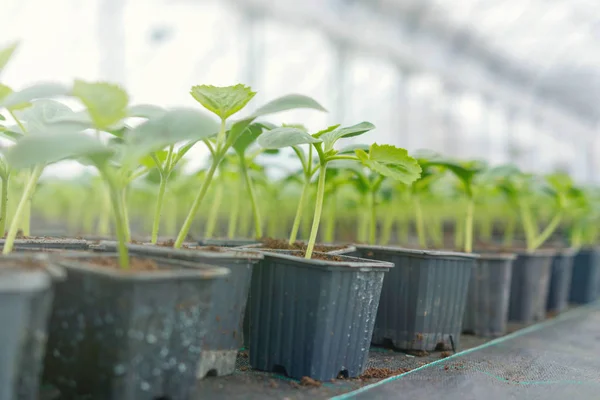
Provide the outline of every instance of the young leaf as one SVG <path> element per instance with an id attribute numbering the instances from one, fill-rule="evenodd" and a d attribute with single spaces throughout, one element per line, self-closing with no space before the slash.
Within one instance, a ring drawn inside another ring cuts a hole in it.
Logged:
<path id="1" fill-rule="evenodd" d="M 254 123 L 249 125 L 243 133 L 233 145 L 234 150 L 239 154 L 243 154 L 246 150 L 259 136 L 263 131 L 263 125 L 259 123 Z"/>
<path id="2" fill-rule="evenodd" d="M 2 72 L 4 68 L 10 60 L 12 56 L 17 48 L 19 44 L 18 42 L 15 42 L 10 45 L 2 49 L 0 49 L 0 73 Z"/>
<path id="3" fill-rule="evenodd" d="M 337 152 L 337 154 L 351 154 L 355 153 L 355 150 L 362 150 L 366 152 L 368 152 L 370 147 L 368 145 L 362 144 L 353 144 L 344 147 Z"/>
<path id="4" fill-rule="evenodd" d="M 37 165 L 44 165 L 59 161 L 63 159 L 96 155 L 109 155 L 111 150 L 93 137 L 82 133 L 77 133 L 69 132 L 58 134 L 30 134 L 24 137 L 16 144 L 5 151 L 7 161 L 10 166 L 14 168 L 28 168 Z"/>
<path id="5" fill-rule="evenodd" d="M 128 144 L 128 152 L 127 157 L 136 160 L 153 151 L 160 150 L 167 146 L 178 142 L 192 140 L 201 140 L 216 135 L 218 131 L 219 127 L 217 123 L 203 112 L 188 108 L 176 108 L 166 112 L 163 116 L 149 120 L 130 131 L 127 136 Z"/>
<path id="6" fill-rule="evenodd" d="M 27 125 L 27 130 L 42 130 L 54 120 L 74 114 L 73 111 L 67 106 L 57 101 L 46 99 L 41 99 L 32 102 L 32 106 L 25 109 L 17 113 L 16 112 L 18 118 Z"/>
<path id="7" fill-rule="evenodd" d="M 257 94 L 248 87 L 242 84 L 225 87 L 217 87 L 209 85 L 200 85 L 192 87 L 190 94 L 207 109 L 217 115 L 223 120 L 236 113 L 246 106 L 246 104 Z"/>
<path id="8" fill-rule="evenodd" d="M 130 117 L 138 117 L 150 119 L 151 118 L 157 118 L 165 114 L 166 110 L 160 107 L 154 105 L 146 104 L 140 104 L 132 106 L 127 109 L 127 115 Z"/>
<path id="9" fill-rule="evenodd" d="M 314 134 L 313 133 L 313 137 L 318 138 L 319 138 L 323 135 L 334 130 L 338 128 L 341 124 L 338 124 L 330 126 L 329 127 Z"/>
<path id="10" fill-rule="evenodd" d="M 356 154 L 364 165 L 382 175 L 399 181 L 405 184 L 411 184 L 420 177 L 422 171 L 418 162 L 413 158 L 409 156 L 407 150 L 389 145 L 379 145 L 375 143 L 371 146 L 368 154 L 361 150 L 356 150 Z"/>
<path id="11" fill-rule="evenodd" d="M 69 92 L 69 88 L 63 85 L 52 83 L 41 83 L 26 88 L 20 91 L 12 92 L 4 97 L 0 103 L 0 107 L 4 107 L 11 110 L 21 108 L 33 100 L 43 98 L 47 98 L 67 95 Z"/>
<path id="12" fill-rule="evenodd" d="M 2 104 L 3 99 L 4 99 L 10 94 L 13 92 L 11 88 L 7 86 L 0 83 L 0 104 Z"/>
<path id="13" fill-rule="evenodd" d="M 296 94 L 291 94 L 289 95 L 283 96 L 272 101 L 257 109 L 252 115 L 252 117 L 256 118 L 258 117 L 294 109 L 312 109 L 325 112 L 328 111 L 315 100 L 307 96 Z"/>
<path id="14" fill-rule="evenodd" d="M 306 144 L 318 143 L 322 140 L 313 137 L 305 131 L 296 128 L 282 127 L 265 132 L 257 138 L 258 144 L 265 149 L 274 149 Z"/>
<path id="15" fill-rule="evenodd" d="M 90 117 L 95 127 L 102 130 L 110 127 L 128 116 L 127 109 L 129 98 L 127 94 L 123 89 L 116 85 L 104 82 L 96 82 L 90 83 L 79 80 L 76 80 L 73 89 L 73 95 L 79 98 L 86 107 Z"/>
<path id="16" fill-rule="evenodd" d="M 368 122 L 361 122 L 361 123 L 348 127 L 341 128 L 337 129 L 324 133 L 321 137 L 324 143 L 324 151 L 327 152 L 333 149 L 334 144 L 340 139 L 350 137 L 357 136 L 365 133 L 375 128 L 375 126 Z"/>

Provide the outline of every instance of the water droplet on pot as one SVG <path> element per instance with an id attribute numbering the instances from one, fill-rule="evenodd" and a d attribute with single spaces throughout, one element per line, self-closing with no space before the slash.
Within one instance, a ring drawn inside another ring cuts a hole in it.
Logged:
<path id="1" fill-rule="evenodd" d="M 148 334 L 146 338 L 148 343 L 151 344 L 155 343 L 157 342 L 157 338 L 156 336 L 152 334 Z"/>
<path id="2" fill-rule="evenodd" d="M 114 367 L 114 371 L 115 375 L 124 375 L 126 371 L 125 365 L 119 364 Z"/>
<path id="3" fill-rule="evenodd" d="M 148 391 L 150 388 L 150 384 L 147 382 L 143 381 L 140 386 L 143 391 Z"/>
<path id="4" fill-rule="evenodd" d="M 187 369 L 186 365 L 182 363 L 181 362 L 178 366 L 178 368 L 179 372 L 184 373 Z"/>

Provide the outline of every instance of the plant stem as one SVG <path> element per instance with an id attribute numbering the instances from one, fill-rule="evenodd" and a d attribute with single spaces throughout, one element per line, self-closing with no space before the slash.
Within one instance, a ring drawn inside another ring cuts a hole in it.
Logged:
<path id="1" fill-rule="evenodd" d="M 514 232 L 516 225 L 516 221 L 514 217 L 510 217 L 507 222 L 504 229 L 503 242 L 503 246 L 508 247 L 510 247 L 512 244 L 514 236 Z"/>
<path id="2" fill-rule="evenodd" d="M 128 227 L 125 226 L 125 221 L 122 212 L 126 209 L 122 203 L 123 198 L 122 194 L 125 190 L 119 190 L 118 185 L 115 183 L 114 178 L 110 171 L 100 169 L 100 173 L 103 174 L 109 190 L 111 204 L 112 206 L 115 222 L 115 227 L 118 244 L 119 264 L 122 269 L 127 270 L 129 269 L 129 257 L 127 245 L 127 233 Z"/>
<path id="3" fill-rule="evenodd" d="M 234 239 L 237 233 L 237 228 L 239 217 L 240 202 L 239 199 L 242 191 L 237 185 L 234 191 L 231 206 L 231 208 L 229 220 L 227 237 L 230 239 Z M 242 184 L 243 186 L 243 182 L 239 182 Z"/>
<path id="4" fill-rule="evenodd" d="M 465 222 L 463 218 L 456 218 L 455 222 L 454 243 L 454 248 L 458 250 L 458 249 L 462 248 L 464 244 L 465 232 Z"/>
<path id="5" fill-rule="evenodd" d="M 105 188 L 109 190 L 104 190 L 100 193 L 101 199 L 101 213 L 98 222 L 97 231 L 99 236 L 106 237 L 110 235 L 110 229 L 109 222 L 111 205 L 110 192 L 108 187 Z"/>
<path id="6" fill-rule="evenodd" d="M 326 223 L 324 235 L 324 243 L 332 243 L 334 240 L 336 216 L 337 205 L 334 192 L 333 194 L 332 192 L 327 200 L 327 208 Z"/>
<path id="7" fill-rule="evenodd" d="M 521 213 L 521 217 L 523 225 L 523 228 L 525 232 L 526 239 L 528 250 L 532 246 L 535 239 L 537 229 L 536 228 L 533 222 L 531 214 L 528 206 L 524 200 L 520 200 L 519 203 L 519 209 Z"/>
<path id="8" fill-rule="evenodd" d="M 314 247 L 315 246 L 320 222 L 323 204 L 325 189 L 325 184 L 326 172 L 327 164 L 322 162 L 320 167 L 319 174 L 314 215 L 308 244 L 305 256 L 306 259 L 310 259 L 312 255 Z"/>
<path id="9" fill-rule="evenodd" d="M 532 246 L 528 246 L 528 251 L 533 251 L 540 247 L 552 234 L 558 226 L 562 218 L 562 212 L 558 212 L 553 218 L 549 224 L 540 235 L 533 241 Z"/>
<path id="10" fill-rule="evenodd" d="M 291 245 L 297 240 L 297 236 L 302 218 L 302 215 L 305 205 L 304 205 L 308 190 L 309 190 L 310 180 L 308 177 L 305 177 L 305 181 L 303 185 L 298 205 L 297 206 L 296 214 L 294 220 L 292 230 L 289 239 L 289 244 Z"/>
<path id="11" fill-rule="evenodd" d="M 420 203 L 418 197 L 414 197 L 414 202 L 416 222 L 416 227 L 419 245 L 422 249 L 426 249 L 427 245 L 425 233 L 424 219 Z"/>
<path id="12" fill-rule="evenodd" d="M 260 210 L 259 210 L 253 185 L 248 173 L 245 160 L 243 155 L 240 155 L 240 166 L 242 175 L 245 181 L 246 186 L 250 200 L 254 219 L 255 231 L 255 238 L 260 240 L 263 236 L 262 229 L 262 221 L 260 215 Z"/>
<path id="13" fill-rule="evenodd" d="M 369 193 L 368 197 L 369 215 L 370 219 L 369 222 L 369 244 L 375 244 L 376 240 L 376 228 L 377 224 L 376 213 L 376 200 L 375 198 L 376 194 L 374 191 Z"/>
<path id="14" fill-rule="evenodd" d="M 222 201 L 223 187 L 219 181 L 216 188 L 215 194 L 208 218 L 204 237 L 208 239 L 213 237 L 219 215 L 219 209 Z"/>
<path id="15" fill-rule="evenodd" d="M 44 169 L 45 165 L 38 165 L 33 170 L 25 187 L 9 228 L 9 230 L 5 242 L 3 250 L 3 254 L 8 254 L 12 251 L 21 218 L 26 206 L 27 201 L 31 198 L 35 190 L 38 181 Z"/>
<path id="16" fill-rule="evenodd" d="M 222 156 L 220 155 L 216 155 L 208 172 L 198 194 L 193 203 L 181 229 L 175 242 L 174 248 L 181 248 L 184 241 L 187 236 L 197 212 L 206 194 L 217 168 L 220 163 Z"/>
<path id="17" fill-rule="evenodd" d="M 471 253 L 473 244 L 473 224 L 474 206 L 474 202 L 472 198 L 469 198 L 467 206 L 467 213 L 465 223 L 465 239 L 464 248 L 466 253 Z"/>
<path id="18" fill-rule="evenodd" d="M 160 182 L 153 222 L 151 241 L 152 244 L 156 244 L 158 239 L 159 227 L 161 218 L 161 214 L 163 205 L 165 192 L 166 190 L 167 178 L 164 173 L 160 173 Z"/>
<path id="19" fill-rule="evenodd" d="M 382 230 L 381 241 L 381 245 L 388 245 L 391 239 L 391 235 L 395 217 L 391 216 L 393 217 L 388 217 L 383 219 Z M 392 215 L 392 210 L 387 207 L 388 215 Z"/>
<path id="20" fill-rule="evenodd" d="M 22 215 L 21 226 L 23 233 L 23 235 L 27 237 L 30 236 L 30 228 L 31 214 L 31 210 L 32 204 L 31 197 L 29 197 L 26 202 L 25 205 L 24 210 Z"/>
<path id="21" fill-rule="evenodd" d="M 9 183 L 10 179 L 8 174 L 5 179 L 2 180 L 2 189 L 0 202 L 0 235 L 4 236 L 6 229 L 7 210 L 8 204 L 8 197 Z"/>
<path id="22" fill-rule="evenodd" d="M 121 190 L 121 201 L 123 224 L 123 228 L 124 228 L 123 232 L 125 236 L 125 240 L 127 243 L 131 242 L 131 234 L 128 210 L 127 195 L 127 189 L 126 187 Z"/>

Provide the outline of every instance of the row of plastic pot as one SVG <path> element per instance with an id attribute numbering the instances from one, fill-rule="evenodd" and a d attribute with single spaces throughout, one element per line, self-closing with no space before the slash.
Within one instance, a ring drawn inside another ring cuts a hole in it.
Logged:
<path id="1" fill-rule="evenodd" d="M 11 324 L 0 329 L 0 399 L 37 399 L 39 384 L 59 390 L 59 398 L 155 398 L 188 399 L 195 392 L 196 380 L 209 375 L 227 375 L 234 371 L 237 352 L 246 340 L 252 368 L 265 371 L 285 371 L 290 377 L 329 380 L 341 375 L 358 376 L 364 369 L 371 343 L 409 350 L 432 350 L 436 348 L 459 348 L 465 310 L 477 333 L 503 334 L 507 312 L 521 320 L 538 319 L 548 300 L 554 276 L 560 275 L 567 252 L 556 258 L 551 255 L 518 255 L 512 268 L 508 267 L 514 256 L 488 256 L 379 247 L 346 247 L 305 259 L 297 253 L 249 247 L 219 251 L 196 248 L 176 250 L 164 246 L 130 245 L 131 255 L 153 259 L 160 271 L 123 271 L 102 266 L 102 259 L 116 258 L 114 242 L 102 242 L 86 252 L 87 242 L 76 244 L 81 252 L 27 253 L 1 258 L 0 315 Z M 596 251 L 580 251 L 574 261 L 572 291 L 580 302 L 597 298 L 598 259 Z M 550 274 L 550 261 L 556 260 L 556 273 Z M 541 259 L 548 259 L 548 268 L 542 266 Z M 248 332 L 242 334 L 243 317 Z"/>

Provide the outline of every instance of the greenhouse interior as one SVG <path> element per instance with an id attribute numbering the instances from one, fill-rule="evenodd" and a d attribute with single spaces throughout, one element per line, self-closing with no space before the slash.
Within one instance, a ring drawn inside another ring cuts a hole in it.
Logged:
<path id="1" fill-rule="evenodd" d="M 600 332 L 600 2 L 591 0 L 3 0 L 0 23 L 0 321 L 0 400 L 393 399 L 598 399 Z"/>

